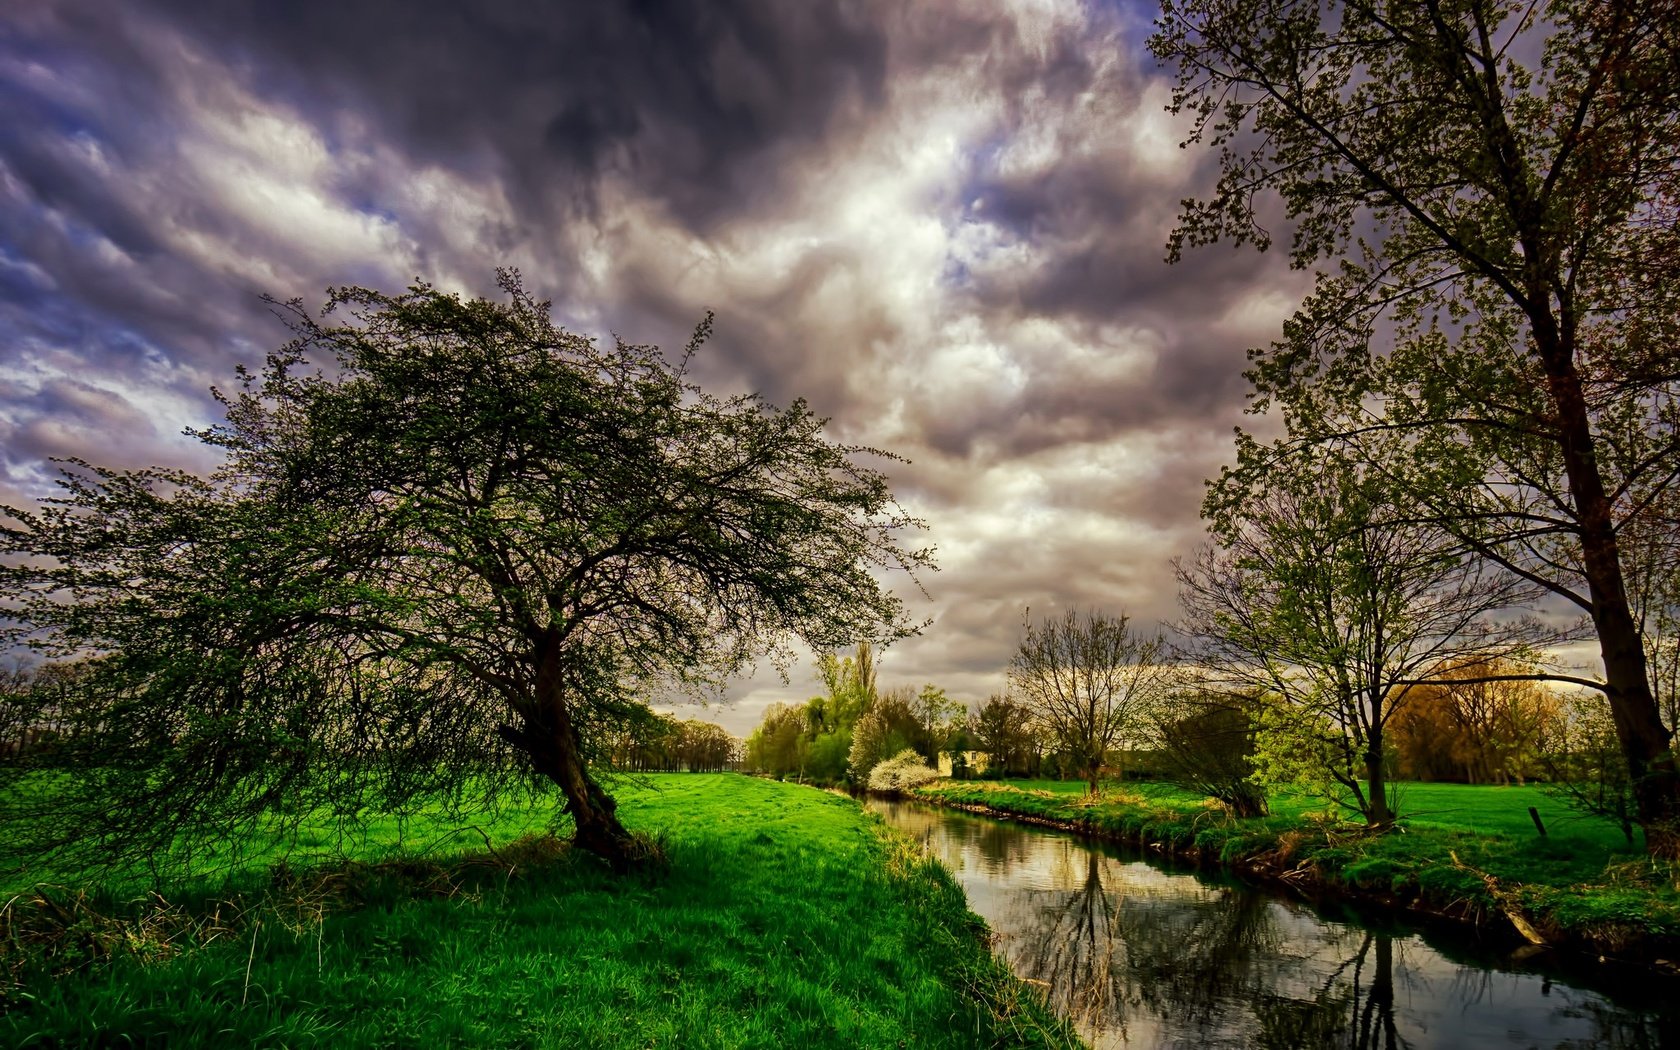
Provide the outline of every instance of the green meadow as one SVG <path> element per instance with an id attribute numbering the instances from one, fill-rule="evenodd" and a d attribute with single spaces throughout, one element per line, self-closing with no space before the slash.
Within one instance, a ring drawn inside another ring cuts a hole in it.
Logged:
<path id="1" fill-rule="evenodd" d="M 1549 835 L 1584 844 L 1593 854 L 1643 856 L 1643 850 L 1629 850 L 1618 826 L 1608 819 L 1570 808 L 1540 785 L 1474 785 L 1401 781 L 1389 784 L 1389 790 L 1401 813 L 1401 826 L 1406 832 L 1431 828 L 1488 833 L 1519 841 L 1539 836 L 1527 809 L 1537 808 Z M 1203 797 L 1165 782 L 1138 781 L 1107 785 L 1110 792 L 1117 791 L 1157 807 L 1193 813 L 1208 809 Z M 1269 801 L 1272 816 L 1298 821 L 1327 809 L 1321 798 L 1284 789 L 1273 792 Z M 1081 780 L 1007 780 L 1007 786 L 1019 791 L 1082 796 L 1087 788 Z"/>
<path id="2" fill-rule="evenodd" d="M 536 833 L 529 813 L 470 830 L 408 825 L 402 849 L 386 834 L 357 844 L 362 860 L 309 867 L 250 868 L 219 894 L 174 900 L 169 892 L 80 910 L 66 890 L 13 894 L 1 919 L 8 978 L 0 1021 L 0 1046 L 657 1047 L 1077 1046 L 1075 1038 L 990 953 L 985 930 L 946 871 L 843 796 L 736 775 L 673 774 L 618 784 L 625 823 L 662 843 L 668 863 L 625 877 Z"/>

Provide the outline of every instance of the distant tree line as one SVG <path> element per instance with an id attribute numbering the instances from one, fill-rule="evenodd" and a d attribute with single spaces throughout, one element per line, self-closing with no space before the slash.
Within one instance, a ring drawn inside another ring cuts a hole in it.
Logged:
<path id="1" fill-rule="evenodd" d="M 720 725 L 697 720 L 683 720 L 651 713 L 619 734 L 611 753 L 611 768 L 626 772 L 716 772 L 740 769 L 743 750 L 742 743 Z"/>
<path id="2" fill-rule="evenodd" d="M 0 759 L 22 757 L 25 753 L 45 750 L 77 731 L 79 723 L 75 710 L 76 692 L 87 676 L 87 665 L 78 661 L 52 662 L 14 662 L 0 670 Z"/>
<path id="3" fill-rule="evenodd" d="M 1351 706 L 1319 701 L 1323 691 L 1303 688 L 1302 677 L 1314 672 L 1333 675 L 1340 665 L 1323 656 L 1308 660 L 1298 648 L 1272 689 L 1264 678 L 1232 676 L 1243 665 L 1201 637 L 1171 648 L 1160 635 L 1137 634 L 1126 617 L 1092 611 L 1024 621 L 1021 641 L 1008 669 L 1009 688 L 970 711 L 937 688 L 878 690 L 873 650 L 861 645 L 854 656 L 818 659 L 827 692 L 802 704 L 773 704 L 745 744 L 744 769 L 821 784 L 900 783 L 901 775 L 871 772 L 910 753 L 931 768 L 945 755 L 952 777 L 1040 777 L 1084 780 L 1091 791 L 1128 777 L 1171 781 L 1215 799 L 1239 815 L 1263 815 L 1272 789 L 1290 785 L 1385 826 L 1400 816 L 1394 797 L 1381 798 L 1386 816 L 1378 820 L 1371 778 L 1484 784 L 1545 783 L 1571 804 L 1620 822 L 1631 841 L 1637 803 L 1619 756 L 1614 728 L 1603 709 L 1584 697 L 1567 697 L 1540 683 L 1534 667 L 1511 654 L 1508 633 L 1455 635 L 1423 648 L 1438 659 L 1410 668 Z M 1417 623 L 1415 599 L 1364 605 L 1366 621 L 1388 615 L 1398 624 Z M 1391 629 L 1391 645 L 1419 638 Z M 1447 601 L 1432 590 L 1430 609 Z"/>
<path id="4" fill-rule="evenodd" d="M 878 689 L 874 651 L 863 643 L 852 656 L 822 655 L 817 664 L 826 692 L 801 704 L 773 703 L 746 742 L 746 769 L 823 784 L 864 784 L 875 765 L 910 750 L 928 767 L 939 768 L 944 755 L 954 776 L 1081 776 L 1091 783 L 1114 772 L 1143 740 L 1142 727 L 1167 676 L 1161 639 L 1132 635 L 1125 620 L 1092 614 L 1027 625 L 1027 636 L 1009 675 L 1016 692 L 993 695 L 973 711 L 935 685 Z"/>
<path id="5" fill-rule="evenodd" d="M 852 655 L 821 654 L 816 665 L 825 692 L 800 704 L 772 703 L 758 726 L 749 736 L 745 746 L 745 768 L 779 777 L 827 785 L 862 784 L 875 765 L 906 750 L 915 751 L 929 767 L 938 766 L 938 755 L 967 749 L 967 711 L 932 683 L 919 688 L 899 687 L 883 691 L 877 686 L 875 650 L 867 643 L 860 643 Z"/>

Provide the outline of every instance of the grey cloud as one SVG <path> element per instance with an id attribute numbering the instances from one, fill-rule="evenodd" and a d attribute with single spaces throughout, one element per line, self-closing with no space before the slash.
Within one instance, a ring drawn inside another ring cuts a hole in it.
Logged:
<path id="1" fill-rule="evenodd" d="M 1137 152 L 1122 133 L 1158 113 L 1155 74 L 1139 61 L 1138 12 L 1069 4 L 1042 21 L 989 3 L 735 2 L 723 4 L 337 3 L 27 0 L 27 15 L 0 35 L 0 326 L 0 364 L 39 357 L 57 385 L 12 404 L 3 467 L 14 488 L 39 482 L 28 459 L 80 447 L 96 460 L 129 435 L 128 453 L 181 457 L 169 435 L 209 415 L 204 389 L 284 338 L 259 293 L 317 301 L 327 283 L 395 284 L 415 275 L 486 292 L 494 265 L 512 262 L 583 331 L 678 347 L 706 307 L 718 310 L 717 337 L 694 366 L 708 388 L 759 391 L 778 405 L 806 397 L 844 439 L 883 444 L 915 462 L 884 465 L 907 502 L 949 547 L 946 570 L 928 579 L 935 627 L 888 655 L 890 680 L 987 683 L 1008 658 L 1023 605 L 1127 606 L 1141 617 L 1169 618 L 1174 597 L 1165 557 L 1195 542 L 1202 478 L 1216 471 L 1242 409 L 1242 348 L 1265 339 L 1265 322 L 1230 316 L 1233 303 L 1296 286 L 1272 259 L 1214 248 L 1170 270 L 1160 262 L 1176 201 L 1210 176 L 1206 164 Z M 103 404 L 72 387 L 80 369 L 175 398 Z M 1006 487 L 1043 472 L 1033 532 Z"/>
<path id="2" fill-rule="evenodd" d="M 886 41 L 846 3 L 736 2 L 699 4 L 645 0 L 621 4 L 375 0 L 275 6 L 255 0 L 158 0 L 148 8 L 186 35 L 237 55 L 264 93 L 296 99 L 312 113 L 352 110 L 369 120 L 414 162 L 492 173 L 522 187 L 524 201 L 593 206 L 594 181 L 607 172 L 622 172 L 700 227 L 776 181 L 778 155 L 833 133 L 837 123 L 879 101 Z"/>
<path id="3" fill-rule="evenodd" d="M 75 457 L 118 468 L 135 469 L 156 462 L 173 451 L 171 458 L 179 458 L 179 449 L 171 449 L 173 434 L 159 432 L 158 421 L 145 406 L 119 392 L 71 379 L 53 379 L 42 384 L 32 397 L 28 410 L 13 410 L 0 417 L 0 461 L 8 478 L 38 485 L 58 475 L 50 460 Z"/>

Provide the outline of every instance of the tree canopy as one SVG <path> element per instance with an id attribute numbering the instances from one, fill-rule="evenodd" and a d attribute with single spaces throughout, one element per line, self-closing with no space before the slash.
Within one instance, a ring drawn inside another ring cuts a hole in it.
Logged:
<path id="1" fill-rule="evenodd" d="M 499 273 L 504 300 L 467 299 L 420 283 L 395 296 L 360 288 L 333 289 L 319 318 L 298 303 L 278 304 L 295 337 L 220 398 L 227 420 L 195 434 L 226 457 L 208 478 L 176 470 L 116 471 L 76 460 L 63 465 L 60 494 L 32 508 L 4 508 L 2 592 L 12 615 L 0 642 L 88 660 L 73 720 L 58 746 L 0 768 L 0 817 L 25 853 L 66 852 L 85 862 L 180 855 L 184 843 L 231 838 L 323 810 L 348 823 L 370 810 L 401 811 L 425 801 L 483 805 L 520 786 L 557 785 L 581 846 L 622 866 L 638 854 L 592 764 L 607 760 L 618 727 L 646 719 L 650 691 L 715 684 L 795 637 L 822 651 L 865 637 L 885 642 L 917 630 L 881 572 L 929 567 L 929 553 L 900 546 L 899 535 L 920 525 L 897 508 L 884 475 L 858 461 L 879 451 L 834 443 L 803 401 L 778 410 L 755 395 L 715 398 L 689 381 L 686 367 L 711 330 L 708 317 L 679 358 L 617 340 L 609 347 L 559 328 L 512 272 Z M 34 766 L 58 770 L 46 792 Z"/>
<path id="2" fill-rule="evenodd" d="M 1173 686 L 1173 672 L 1163 638 L 1136 632 L 1126 614 L 1114 616 L 1095 610 L 1082 614 L 1073 609 L 1036 623 L 1026 617 L 1020 642 L 1007 670 L 1012 693 L 1085 778 L 1090 794 L 1097 793 L 1101 771 L 1110 752 L 1129 736 L 1137 735 Z"/>
<path id="3" fill-rule="evenodd" d="M 1278 342 L 1254 356 L 1255 409 L 1280 408 L 1293 442 L 1332 443 L 1405 484 L 1410 509 L 1487 558 L 1547 588 L 1591 619 L 1604 667 L 1603 690 L 1639 796 L 1640 816 L 1655 850 L 1680 852 L 1680 779 L 1650 683 L 1647 649 L 1631 592 L 1626 533 L 1672 490 L 1680 467 L 1680 415 L 1675 400 L 1680 323 L 1680 4 L 1626 0 L 1335 2 L 1166 0 L 1151 48 L 1180 72 L 1174 107 L 1196 119 L 1192 138 L 1217 146 L 1222 176 L 1211 195 L 1187 203 L 1169 252 L 1225 238 L 1269 244 L 1270 193 L 1281 200 L 1295 266 L 1329 264 Z"/>
<path id="4" fill-rule="evenodd" d="M 1037 772 L 1041 749 L 1038 731 L 1033 723 L 1031 710 L 1007 694 L 994 694 L 974 712 L 970 722 L 970 733 L 977 747 L 988 755 L 988 768 L 1002 774 L 1029 775 Z"/>
<path id="5" fill-rule="evenodd" d="M 1445 662 L 1484 668 L 1562 637 L 1517 609 L 1534 601 L 1541 589 L 1516 575 L 1475 557 L 1432 525 L 1412 519 L 1380 473 L 1320 450 L 1297 469 L 1258 479 L 1238 465 L 1211 486 L 1204 510 L 1216 543 L 1177 566 L 1184 617 L 1179 629 L 1191 641 L 1193 658 L 1224 692 L 1270 697 L 1275 703 L 1259 705 L 1262 768 L 1271 755 L 1277 778 L 1304 776 L 1378 826 L 1389 825 L 1394 815 L 1387 793 L 1386 729 L 1420 682 Z M 1244 458 L 1257 447 L 1245 441 Z"/>

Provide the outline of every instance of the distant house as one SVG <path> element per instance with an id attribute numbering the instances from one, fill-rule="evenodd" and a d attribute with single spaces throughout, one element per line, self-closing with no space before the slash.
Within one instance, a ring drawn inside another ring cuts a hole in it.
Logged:
<path id="1" fill-rule="evenodd" d="M 985 772 L 989 765 L 989 753 L 969 750 L 958 752 L 939 752 L 937 768 L 941 776 L 952 777 L 955 766 L 954 755 L 961 756 L 962 764 L 966 766 L 968 775 L 975 775 Z"/>

